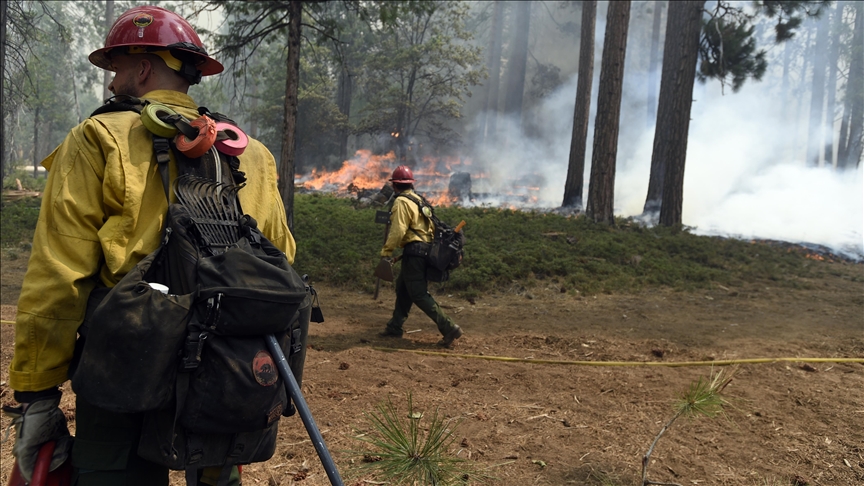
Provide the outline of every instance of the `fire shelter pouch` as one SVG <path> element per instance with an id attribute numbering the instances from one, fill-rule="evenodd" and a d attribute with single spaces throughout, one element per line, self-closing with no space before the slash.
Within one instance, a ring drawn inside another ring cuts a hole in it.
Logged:
<path id="1" fill-rule="evenodd" d="M 93 405 L 112 411 L 126 413 L 165 408 L 174 396 L 174 384 L 177 373 L 177 354 L 187 333 L 187 324 L 191 315 L 192 295 L 167 295 L 150 287 L 149 283 L 161 283 L 147 274 L 154 262 L 160 260 L 163 254 L 162 246 L 142 260 L 112 289 L 85 321 L 87 325 L 78 330 L 84 342 L 72 379 L 72 387 L 75 393 Z"/>

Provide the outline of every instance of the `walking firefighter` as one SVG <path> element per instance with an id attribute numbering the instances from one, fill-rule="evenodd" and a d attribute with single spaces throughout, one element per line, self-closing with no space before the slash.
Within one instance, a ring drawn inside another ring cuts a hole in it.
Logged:
<path id="1" fill-rule="evenodd" d="M 396 195 L 391 209 L 389 233 L 380 254 L 384 266 L 393 264 L 392 254 L 396 248 L 402 248 L 401 270 L 395 280 L 396 301 L 393 314 L 380 336 L 401 338 L 404 332 L 403 327 L 412 305 L 416 305 L 435 323 L 443 338 L 436 344 L 443 347 L 452 347 L 455 341 L 463 335 L 463 331 L 444 311 L 428 291 L 427 281 L 445 281 L 449 276 L 449 272 L 461 263 L 464 237 L 460 231 L 462 224 L 452 230 L 435 217 L 433 208 L 423 197 L 414 191 L 414 177 L 410 168 L 403 165 L 395 169 L 390 179 Z"/>

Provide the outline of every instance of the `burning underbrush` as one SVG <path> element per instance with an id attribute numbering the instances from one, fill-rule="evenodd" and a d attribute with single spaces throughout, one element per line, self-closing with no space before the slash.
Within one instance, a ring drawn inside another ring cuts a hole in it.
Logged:
<path id="1" fill-rule="evenodd" d="M 468 157 L 457 156 L 445 157 L 415 157 L 408 161 L 400 161 L 393 151 L 378 156 L 369 150 L 359 150 L 336 171 L 312 170 L 310 174 L 296 176 L 295 189 L 300 194 L 324 194 L 355 200 L 355 207 L 372 207 L 386 205 L 394 192 L 388 180 L 394 169 L 402 163 L 411 167 L 416 181 L 415 186 L 435 207 L 499 209 L 546 214 L 553 214 L 570 217 L 582 214 L 577 209 L 554 207 L 541 200 L 541 191 L 548 183 L 542 174 L 528 173 L 517 176 L 500 175 Z M 864 263 L 864 255 L 860 248 L 840 249 L 817 244 L 792 242 L 769 239 L 751 239 L 734 236 L 730 239 L 759 243 L 801 255 L 812 261 Z M 651 228 L 657 220 L 640 216 L 618 219 L 624 225 Z M 731 238 L 728 234 L 694 231 L 705 235 Z"/>
<path id="2" fill-rule="evenodd" d="M 368 150 L 358 150 L 352 158 L 344 162 L 341 168 L 335 171 L 321 171 L 314 169 L 308 174 L 295 177 L 295 188 L 300 193 L 324 193 L 355 198 L 367 205 L 382 205 L 392 196 L 392 188 L 387 181 L 394 169 L 403 163 L 411 167 L 416 180 L 415 187 L 435 206 L 494 207 L 506 209 L 537 208 L 543 179 L 538 175 L 531 175 L 514 178 L 493 178 L 470 158 L 458 156 L 448 157 L 424 157 L 407 162 L 400 162 L 393 151 L 378 156 Z"/>

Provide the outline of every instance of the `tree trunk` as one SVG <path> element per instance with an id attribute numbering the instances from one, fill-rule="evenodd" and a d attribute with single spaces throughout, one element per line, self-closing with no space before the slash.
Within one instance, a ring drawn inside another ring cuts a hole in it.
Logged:
<path id="1" fill-rule="evenodd" d="M 797 87 L 795 91 L 795 106 L 794 127 L 793 131 L 794 137 L 793 145 L 796 152 L 800 151 L 801 144 L 800 140 L 806 140 L 806 134 L 802 135 L 799 130 L 802 122 L 802 112 L 804 109 L 804 96 L 807 90 L 806 83 L 807 74 L 810 62 L 813 52 L 813 46 L 811 45 L 812 29 L 805 24 L 802 28 L 802 33 L 806 32 L 802 47 L 802 55 L 803 59 L 801 73 L 798 79 Z"/>
<path id="2" fill-rule="evenodd" d="M 521 124 L 521 114 L 527 63 L 528 37 L 530 21 L 530 1 L 520 1 L 513 6 L 513 25 L 514 31 L 508 65 L 508 76 L 504 112 L 511 116 Z"/>
<path id="3" fill-rule="evenodd" d="M 289 230 L 293 231 L 293 213 L 294 191 L 296 130 L 298 99 L 299 73 L 299 55 L 301 32 L 300 24 L 302 11 L 302 1 L 290 1 L 289 6 L 289 18 L 286 84 L 284 107 L 283 143 L 280 161 L 278 188 L 281 195 L 287 219 Z"/>
<path id="4" fill-rule="evenodd" d="M 249 112 L 254 114 L 258 107 L 258 92 L 257 83 L 254 79 L 250 85 L 249 108 Z M 258 122 L 259 116 L 252 115 L 249 121 L 249 136 L 258 139 Z"/>
<path id="5" fill-rule="evenodd" d="M 783 62 L 781 91 L 782 113 L 782 119 L 786 120 L 789 95 L 789 74 L 791 61 L 792 45 L 792 40 L 787 40 L 784 44 Z"/>
<path id="6" fill-rule="evenodd" d="M 337 92 L 337 103 L 340 113 L 344 115 L 346 120 L 346 126 L 340 130 L 340 161 L 344 161 L 348 158 L 347 154 L 348 150 L 348 139 L 350 132 L 347 126 L 347 122 L 350 116 L 350 110 L 351 106 L 353 82 L 352 77 L 348 70 L 347 65 L 343 64 L 339 77 L 339 82 Z"/>
<path id="7" fill-rule="evenodd" d="M 481 134 L 485 142 L 494 136 L 497 129 L 497 119 L 500 77 L 503 23 L 503 12 L 504 6 L 502 0 L 496 0 L 494 5 L 493 18 L 490 36 L 490 47 L 488 63 L 489 79 L 489 85 L 485 95 L 484 106 L 484 118 Z"/>
<path id="8" fill-rule="evenodd" d="M 826 87 L 827 91 L 826 93 L 827 97 L 825 112 L 826 113 L 823 137 L 824 143 L 824 165 L 827 167 L 834 167 L 834 132 L 836 101 L 836 94 L 837 76 L 840 48 L 840 31 L 842 27 L 842 15 L 845 2 L 841 2 L 835 9 L 831 30 L 831 44 L 828 62 L 828 75 Z"/>
<path id="9" fill-rule="evenodd" d="M 666 38 L 663 55 L 663 62 L 659 103 L 656 123 L 647 197 L 643 209 L 643 215 L 653 219 L 658 217 L 662 206 L 667 166 L 670 156 L 680 156 L 682 170 L 686 156 L 687 136 L 689 125 L 699 37 L 701 30 L 701 10 L 705 1 L 692 1 L 683 3 L 670 2 L 667 15 Z M 688 28 L 686 40 L 681 37 L 685 33 L 679 29 Z M 675 16 L 673 25 L 673 12 Z"/>
<path id="10" fill-rule="evenodd" d="M 114 0 L 106 0 L 105 29 L 105 38 L 109 33 L 114 21 Z M 103 72 L 103 100 L 109 99 L 112 95 L 108 88 L 113 75 L 111 71 L 105 70 Z"/>
<path id="11" fill-rule="evenodd" d="M 623 76 L 631 2 L 627 0 L 610 2 L 608 9 L 601 68 L 597 109 L 590 181 L 586 215 L 595 222 L 614 223 L 614 188 Z"/>
<path id="12" fill-rule="evenodd" d="M 0 2 L 0 97 L 5 98 L 5 78 L 6 28 L 7 22 L 8 2 Z M 6 148 L 5 129 L 6 128 L 5 119 L 6 112 L 9 108 L 4 101 L 0 110 L 0 185 L 2 185 L 2 181 L 5 177 L 8 163 Z M 2 207 L 2 199 L 0 199 L 0 207 Z"/>
<path id="13" fill-rule="evenodd" d="M 819 21 L 817 28 L 814 64 L 811 94 L 810 112 L 808 128 L 808 145 L 806 158 L 808 166 L 819 167 L 820 153 L 823 146 L 822 142 L 824 114 L 823 108 L 825 97 L 825 89 L 827 62 L 827 58 L 824 54 L 828 48 L 829 28 L 828 15 L 824 15 Z"/>
<path id="14" fill-rule="evenodd" d="M 38 176 L 39 154 L 38 148 L 39 146 L 38 142 L 39 138 L 40 118 L 41 110 L 37 103 L 34 111 L 33 132 L 33 148 L 32 153 L 33 175 L 34 179 Z M 38 96 L 38 79 L 37 81 L 37 98 Z"/>
<path id="15" fill-rule="evenodd" d="M 850 120 L 850 112 L 848 103 L 844 103 L 844 105 L 841 117 L 841 122 L 838 140 L 837 163 L 837 169 L 841 170 L 846 168 L 846 156 L 848 145 L 848 136 Z M 847 83 L 847 90 L 848 88 L 848 81 Z"/>
<path id="16" fill-rule="evenodd" d="M 584 174 L 585 156 L 587 141 L 587 132 L 590 119 L 590 106 L 593 77 L 594 53 L 594 42 L 597 4 L 596 0 L 582 1 L 582 14 L 580 30 L 580 43 L 578 77 L 569 161 L 562 206 L 581 210 L 584 181 Z"/>
<path id="17" fill-rule="evenodd" d="M 662 14 L 662 10 L 664 5 L 663 1 L 658 0 L 654 2 L 654 11 L 651 42 L 650 58 L 648 76 L 647 127 L 652 127 L 656 121 L 657 87 L 658 69 L 660 61 L 660 37 Z"/>
<path id="18" fill-rule="evenodd" d="M 855 1 L 855 14 L 854 31 L 851 48 L 851 59 L 846 91 L 846 98 L 849 109 L 849 128 L 848 139 L 845 151 L 845 159 L 844 168 L 854 169 L 860 165 L 864 151 L 864 3 Z"/>
<path id="19" fill-rule="evenodd" d="M 681 224 L 682 220 L 684 174 L 693 91 L 701 30 L 701 20 L 705 0 L 670 2 L 668 14 L 657 122 L 655 133 L 651 167 L 651 179 L 655 180 L 655 172 L 662 174 L 662 180 L 653 183 L 661 195 L 659 224 L 669 226 Z M 646 213 L 652 196 L 652 188 L 649 182 L 649 198 L 646 202 Z"/>

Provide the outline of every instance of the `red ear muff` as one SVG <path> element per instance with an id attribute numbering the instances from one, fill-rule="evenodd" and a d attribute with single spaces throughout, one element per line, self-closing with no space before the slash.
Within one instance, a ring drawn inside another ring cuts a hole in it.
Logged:
<path id="1" fill-rule="evenodd" d="M 178 150 L 188 157 L 193 158 L 198 158 L 208 151 L 214 144 L 217 135 L 216 122 L 208 117 L 202 116 L 191 122 L 190 125 L 198 129 L 198 136 L 193 139 L 190 139 L 182 133 L 178 134 L 174 141 Z"/>
<path id="2" fill-rule="evenodd" d="M 223 122 L 216 122 L 216 129 L 218 133 L 217 139 L 214 143 L 215 148 L 219 151 L 230 156 L 238 156 L 243 153 L 248 144 L 248 137 L 241 129 L 231 124 Z"/>

